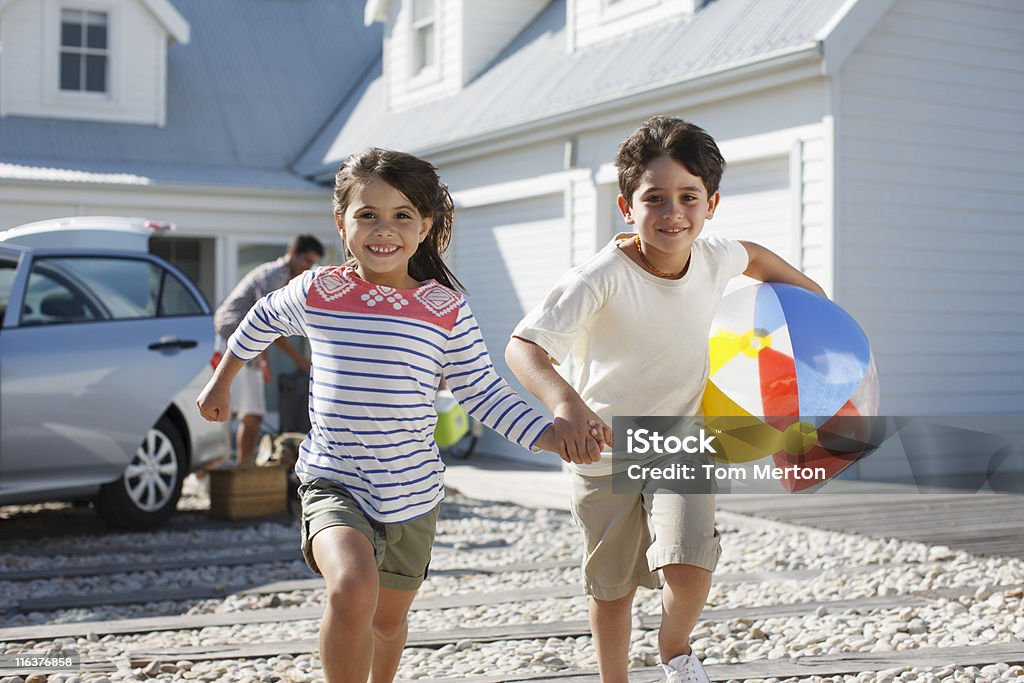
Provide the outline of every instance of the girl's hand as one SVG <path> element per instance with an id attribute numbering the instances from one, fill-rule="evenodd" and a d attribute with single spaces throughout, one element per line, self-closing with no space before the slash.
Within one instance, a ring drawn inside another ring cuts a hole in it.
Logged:
<path id="1" fill-rule="evenodd" d="M 554 419 L 551 430 L 558 448 L 554 449 L 564 461 L 577 464 L 587 464 L 599 461 L 604 447 L 612 445 L 612 430 L 581 400 L 577 398 L 555 406 Z"/>
<path id="2" fill-rule="evenodd" d="M 196 400 L 200 415 L 209 422 L 223 422 L 228 419 L 230 406 L 230 386 L 225 386 L 214 377 L 204 388 Z"/>

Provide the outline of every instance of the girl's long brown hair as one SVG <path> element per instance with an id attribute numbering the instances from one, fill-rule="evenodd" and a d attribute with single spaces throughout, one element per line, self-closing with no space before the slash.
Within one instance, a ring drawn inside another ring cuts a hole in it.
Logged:
<path id="1" fill-rule="evenodd" d="M 443 257 L 450 245 L 454 216 L 454 205 L 446 185 L 442 183 L 434 165 L 410 154 L 377 148 L 370 148 L 365 151 L 351 156 L 342 164 L 336 175 L 333 196 L 334 211 L 337 216 L 343 216 L 350 202 L 354 189 L 363 187 L 375 178 L 379 178 L 405 195 L 423 217 L 432 219 L 431 229 L 409 262 L 409 275 L 418 281 L 433 279 L 450 289 L 466 290 L 444 262 Z M 354 266 L 354 258 L 345 265 Z"/>

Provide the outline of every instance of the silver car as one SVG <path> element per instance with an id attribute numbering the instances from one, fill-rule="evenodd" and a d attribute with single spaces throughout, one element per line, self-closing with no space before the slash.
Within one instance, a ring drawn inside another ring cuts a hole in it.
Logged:
<path id="1" fill-rule="evenodd" d="M 138 247 L 146 241 L 119 239 L 122 249 L 32 246 L 48 241 L 37 229 L 33 239 L 19 239 L 15 230 L 0 235 L 0 505 L 60 500 L 91 499 L 101 517 L 112 526 L 137 530 L 163 524 L 175 509 L 185 475 L 227 455 L 230 447 L 225 426 L 200 419 L 193 401 L 210 376 L 215 341 L 210 309 L 200 291 L 176 267 Z M 90 244 L 87 234 L 75 233 L 82 240 L 67 239 L 57 226 L 48 242 Z"/>

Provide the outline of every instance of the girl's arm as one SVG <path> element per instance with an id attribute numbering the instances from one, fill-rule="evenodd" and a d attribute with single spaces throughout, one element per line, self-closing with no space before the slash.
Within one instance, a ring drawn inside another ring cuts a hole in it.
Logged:
<path id="1" fill-rule="evenodd" d="M 230 404 L 230 387 L 233 380 L 245 363 L 233 354 L 227 353 L 223 357 L 216 369 L 213 376 L 197 398 L 196 403 L 201 416 L 205 419 L 212 422 L 223 422 L 228 419 Z"/>
<path id="2" fill-rule="evenodd" d="M 770 250 L 756 243 L 745 241 L 740 241 L 748 253 L 748 265 L 743 274 L 763 282 L 775 282 L 793 285 L 806 289 L 822 296 L 827 296 L 823 289 L 814 281 Z"/>
<path id="3" fill-rule="evenodd" d="M 547 450 L 558 450 L 551 433 L 549 420 L 529 406 L 507 382 L 496 373 L 473 314 L 463 299 L 458 316 L 445 350 L 443 378 L 461 406 L 477 420 L 511 441 L 527 448 L 537 447 Z"/>

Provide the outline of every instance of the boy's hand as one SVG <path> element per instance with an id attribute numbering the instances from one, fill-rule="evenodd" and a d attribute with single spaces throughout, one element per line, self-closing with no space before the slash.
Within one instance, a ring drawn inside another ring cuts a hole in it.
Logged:
<path id="1" fill-rule="evenodd" d="M 202 391 L 196 401 L 200 414 L 205 419 L 212 422 L 223 422 L 228 420 L 230 404 L 230 386 L 226 387 L 215 379 L 210 381 Z"/>
<path id="2" fill-rule="evenodd" d="M 553 424 L 550 430 L 559 446 L 556 450 L 564 461 L 579 464 L 587 464 L 596 462 L 600 459 L 603 446 L 612 444 L 612 433 L 610 428 L 579 399 L 560 404 L 555 408 Z"/>

